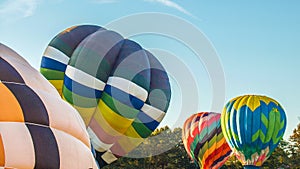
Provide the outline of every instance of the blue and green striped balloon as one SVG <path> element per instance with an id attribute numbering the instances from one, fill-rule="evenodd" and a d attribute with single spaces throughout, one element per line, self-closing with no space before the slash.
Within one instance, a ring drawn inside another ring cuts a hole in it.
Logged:
<path id="1" fill-rule="evenodd" d="M 116 32 L 108 30 L 99 26 L 91 25 L 79 25 L 67 29 L 60 33 L 51 40 L 45 51 L 42 59 L 40 71 L 55 87 L 62 97 L 75 108 L 77 109 L 84 121 L 90 137 L 92 145 L 96 151 L 96 159 L 101 167 L 110 163 L 127 154 L 135 148 L 155 130 L 164 117 L 168 109 L 171 97 L 171 88 L 168 75 L 163 66 L 156 57 L 137 43 L 131 40 L 126 39 Z"/>
<path id="2" fill-rule="evenodd" d="M 237 97 L 229 101 L 225 106 L 221 116 L 221 125 L 224 136 L 237 158 L 238 158 L 245 168 L 259 168 L 268 159 L 279 143 L 283 136 L 286 128 L 286 115 L 281 105 L 273 99 L 265 96 L 253 95 L 246 95 Z"/>

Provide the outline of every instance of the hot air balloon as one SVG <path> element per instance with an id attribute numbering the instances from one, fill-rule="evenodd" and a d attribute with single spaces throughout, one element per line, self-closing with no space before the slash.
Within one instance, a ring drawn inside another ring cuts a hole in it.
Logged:
<path id="1" fill-rule="evenodd" d="M 259 168 L 268 159 L 279 143 L 284 134 L 286 127 L 286 115 L 281 105 L 273 99 L 265 96 L 253 95 L 246 95 L 237 97 L 229 101 L 224 108 L 221 118 L 222 129 L 225 137 L 228 143 L 236 156 L 245 168 Z"/>
<path id="2" fill-rule="evenodd" d="M 199 163 L 198 164 L 201 169 L 218 169 L 224 164 L 231 154 L 231 150 L 224 137 L 221 128 L 220 118 L 221 114 L 217 113 L 209 112 L 202 112 L 200 113 L 194 114 L 187 119 L 184 124 L 182 132 L 182 137 L 183 143 L 187 152 L 192 161 Z"/>
<path id="3" fill-rule="evenodd" d="M 116 32 L 104 29 L 98 26 L 88 25 L 81 25 L 72 27 L 58 34 L 49 44 L 42 59 L 41 68 L 41 72 L 57 89 L 61 94 L 64 99 L 77 109 L 84 121 L 90 136 L 92 144 L 96 151 L 96 158 L 100 166 L 109 164 L 131 151 L 136 147 L 155 130 L 165 115 L 169 105 L 171 94 L 169 79 L 165 70 L 158 60 L 149 52 L 133 41 L 124 38 Z"/>
<path id="4" fill-rule="evenodd" d="M 83 168 L 98 168 L 95 160 L 90 150 L 90 140 L 83 121 L 77 111 L 71 106 L 60 98 L 59 94 L 51 84 L 37 71 L 32 67 L 19 55 L 11 49 L 1 44 L 0 45 L 0 109 L 0 168 L 16 168 L 20 169 L 41 168 L 53 169 L 66 168 L 82 169 Z"/>

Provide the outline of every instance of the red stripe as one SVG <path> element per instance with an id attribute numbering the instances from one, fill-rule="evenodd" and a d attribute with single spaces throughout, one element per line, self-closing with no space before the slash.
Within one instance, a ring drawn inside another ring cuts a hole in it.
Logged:
<path id="1" fill-rule="evenodd" d="M 212 166 L 211 166 L 215 160 L 219 159 L 221 157 L 226 154 L 230 151 L 231 151 L 231 150 L 227 143 L 225 141 L 224 144 L 218 148 L 206 158 L 205 163 L 207 166 L 214 167 Z"/>

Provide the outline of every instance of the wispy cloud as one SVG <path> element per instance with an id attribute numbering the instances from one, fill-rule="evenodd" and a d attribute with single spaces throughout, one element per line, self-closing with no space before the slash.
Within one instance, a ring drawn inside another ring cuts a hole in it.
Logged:
<path id="1" fill-rule="evenodd" d="M 119 1 L 117 0 L 92 0 L 93 3 L 97 3 L 101 4 L 108 3 L 115 3 Z"/>
<path id="2" fill-rule="evenodd" d="M 5 2 L 0 2 L 0 12 L 1 18 L 5 18 L 16 19 L 28 17 L 33 15 L 36 9 L 38 4 L 38 0 L 12 0 L 14 1 L 8 0 L 3 1 Z"/>
<path id="3" fill-rule="evenodd" d="M 183 13 L 188 15 L 193 16 L 193 15 L 181 6 L 174 2 L 170 0 L 146 0 L 144 1 L 153 2 L 159 3 L 161 4 L 175 9 Z"/>
<path id="4" fill-rule="evenodd" d="M 12 0 L 7 0 L 1 3 L 0 4 L 0 14 L 7 15 L 18 13 L 19 16 L 26 17 L 33 15 L 34 12 L 37 6 L 37 0 L 18 0 L 10 1 Z"/>

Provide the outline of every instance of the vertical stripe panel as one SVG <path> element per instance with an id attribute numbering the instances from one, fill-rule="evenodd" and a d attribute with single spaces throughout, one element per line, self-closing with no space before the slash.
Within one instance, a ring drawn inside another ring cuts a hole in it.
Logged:
<path id="1" fill-rule="evenodd" d="M 0 80 L 10 82 L 25 83 L 22 77 L 21 76 L 14 67 L 13 67 L 5 60 L 0 56 Z"/>
<path id="2" fill-rule="evenodd" d="M 30 169 L 34 168 L 35 162 L 34 146 L 29 132 L 28 129 L 24 123 L 12 122 L 1 122 L 0 125 L 0 131 L 2 139 L 2 143 L 4 148 L 5 160 L 5 166 L 8 167 L 20 169 Z"/>
<path id="3" fill-rule="evenodd" d="M 50 128 L 46 127 L 39 126 L 35 125 L 27 124 L 26 125 L 31 135 L 34 147 L 35 155 L 35 161 L 36 161 L 35 165 L 35 169 L 40 169 L 44 168 L 51 169 L 59 169 L 60 167 L 60 159 L 59 155 L 58 146 L 54 135 Z"/>
<path id="4" fill-rule="evenodd" d="M 5 84 L 7 88 L 9 88 L 14 95 L 18 101 L 22 109 L 25 121 L 27 122 L 40 124 L 49 126 L 49 119 L 47 111 L 43 103 L 37 94 L 30 88 L 28 86 L 15 84 L 9 83 L 10 84 Z"/>
<path id="5" fill-rule="evenodd" d="M 2 83 L 0 83 L 0 94 L 1 92 L 0 99 L 0 109 L 1 107 L 0 116 L 0 121 L 8 121 L 19 122 L 23 122 L 24 120 L 22 110 L 18 102 L 18 101 L 8 88 Z"/>

